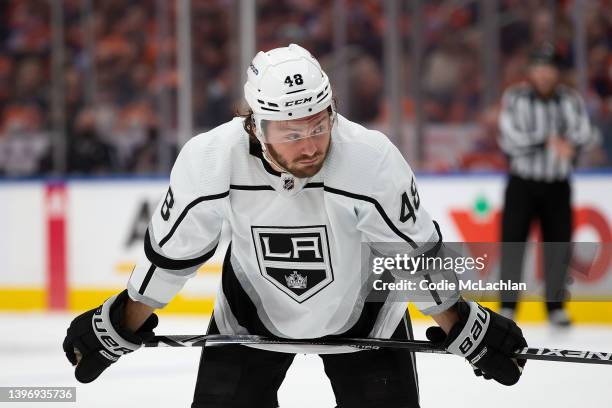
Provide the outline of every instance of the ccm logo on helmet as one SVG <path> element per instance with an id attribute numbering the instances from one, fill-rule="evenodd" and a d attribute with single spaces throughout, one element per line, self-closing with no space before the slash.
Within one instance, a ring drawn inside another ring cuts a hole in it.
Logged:
<path id="1" fill-rule="evenodd" d="M 289 101 L 285 103 L 285 107 L 292 106 L 303 104 L 307 102 L 311 102 L 312 101 L 312 97 L 307 97 L 309 98 L 298 99 L 293 101 Z"/>

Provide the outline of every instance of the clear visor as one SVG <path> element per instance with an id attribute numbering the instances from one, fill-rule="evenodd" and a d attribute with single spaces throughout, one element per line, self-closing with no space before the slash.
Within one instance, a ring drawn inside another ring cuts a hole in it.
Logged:
<path id="1" fill-rule="evenodd" d="M 332 125 L 329 113 L 325 111 L 307 118 L 294 120 L 278 121 L 262 120 L 261 123 L 263 139 L 264 143 L 271 144 L 288 143 L 293 142 L 307 138 L 323 136 L 330 134 Z"/>

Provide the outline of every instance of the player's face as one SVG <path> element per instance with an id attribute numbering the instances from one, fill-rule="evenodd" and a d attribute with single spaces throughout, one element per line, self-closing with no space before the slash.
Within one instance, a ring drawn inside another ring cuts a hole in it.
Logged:
<path id="1" fill-rule="evenodd" d="M 529 78 L 538 93 L 542 95 L 550 95 L 558 83 L 559 77 L 559 73 L 558 69 L 551 65 L 538 64 L 530 67 L 529 72 Z"/>
<path id="2" fill-rule="evenodd" d="M 331 122 L 329 113 L 325 110 L 317 114 L 301 119 L 286 121 L 272 121 L 268 122 L 265 130 L 266 138 L 271 143 L 266 143 L 267 150 L 272 159 L 295 176 L 301 178 L 310 177 L 316 174 L 322 167 L 330 145 L 331 135 Z"/>

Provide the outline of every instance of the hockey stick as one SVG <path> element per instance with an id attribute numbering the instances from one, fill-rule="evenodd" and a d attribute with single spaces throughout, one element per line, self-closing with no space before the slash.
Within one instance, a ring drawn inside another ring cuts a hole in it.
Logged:
<path id="1" fill-rule="evenodd" d="M 415 352 L 450 354 L 439 344 L 421 340 L 398 340 L 367 338 L 336 338 L 314 339 L 282 339 L 251 335 L 168 335 L 164 336 L 155 336 L 145 343 L 145 347 L 195 347 L 216 346 L 234 344 L 278 345 L 319 346 L 346 346 L 361 349 L 400 348 Z M 524 359 L 595 364 L 605 364 L 612 365 L 612 353 L 531 347 L 526 347 L 515 352 L 514 357 Z"/>

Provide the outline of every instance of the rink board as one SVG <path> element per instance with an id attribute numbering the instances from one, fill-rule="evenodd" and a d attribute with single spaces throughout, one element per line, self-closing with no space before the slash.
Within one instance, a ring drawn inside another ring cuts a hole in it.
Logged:
<path id="1" fill-rule="evenodd" d="M 142 239 L 150 217 L 167 188 L 167 179 L 107 179 L 89 180 L 79 179 L 56 182 L 42 180 L 28 181 L 5 181 L 0 183 L 0 221 L 4 234 L 0 234 L 0 310 L 81 310 L 95 306 L 103 299 L 123 288 L 135 263 L 141 255 Z M 505 180 L 501 175 L 436 176 L 422 175 L 419 179 L 419 190 L 423 206 L 440 223 L 446 242 L 495 242 L 499 234 L 499 220 Z M 574 183 L 575 224 L 574 241 L 587 242 L 612 242 L 612 174 L 585 174 L 576 177 Z M 220 277 L 222 259 L 227 243 L 226 233 L 216 254 L 185 287 L 163 312 L 170 313 L 211 313 Z M 608 251 L 600 257 L 595 273 L 577 276 L 571 290 L 574 299 L 612 299 L 612 262 Z M 594 302 L 575 302 L 569 307 L 576 321 L 612 323 L 612 303 Z M 518 314 L 521 320 L 538 321 L 544 317 L 542 304 L 535 302 L 525 302 Z M 533 267 L 533 258 L 527 258 L 525 272 L 535 285 L 541 285 L 540 271 Z"/>

